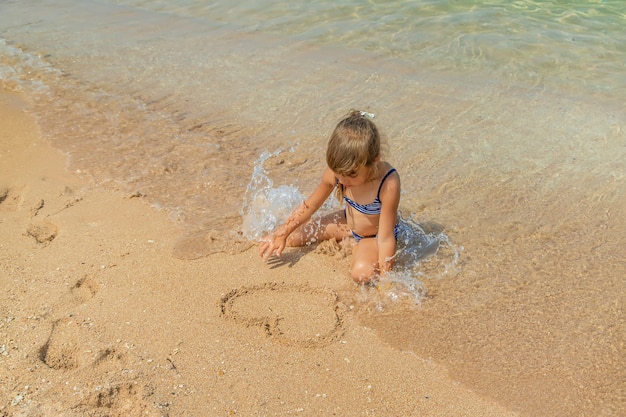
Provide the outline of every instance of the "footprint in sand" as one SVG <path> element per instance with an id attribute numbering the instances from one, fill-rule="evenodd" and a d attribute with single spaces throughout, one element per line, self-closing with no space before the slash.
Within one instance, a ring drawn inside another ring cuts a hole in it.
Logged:
<path id="1" fill-rule="evenodd" d="M 98 341 L 94 335 L 91 322 L 82 321 L 67 312 L 72 308 L 86 302 L 95 296 L 99 289 L 98 282 L 91 276 L 85 275 L 82 279 L 78 280 L 66 295 L 59 300 L 52 310 L 52 319 L 54 320 L 48 340 L 40 350 L 40 358 L 45 364 L 54 369 L 61 370 L 75 369 L 81 367 L 98 365 L 114 359 L 118 361 L 123 359 L 123 355 L 116 353 L 115 349 Z"/>
<path id="2" fill-rule="evenodd" d="M 26 231 L 28 235 L 34 238 L 40 244 L 45 246 L 55 239 L 58 233 L 58 227 L 53 223 L 49 221 L 45 220 L 43 221 L 39 221 L 32 223 L 28 226 Z"/>
<path id="3" fill-rule="evenodd" d="M 26 186 L 24 185 L 17 185 L 19 186 L 8 187 L 4 187 L 0 186 L 0 210 L 9 211 L 17 211 L 20 207 L 23 201 L 23 192 Z"/>
<path id="4" fill-rule="evenodd" d="M 233 290 L 221 298 L 220 303 L 221 315 L 225 318 L 249 327 L 253 326 L 261 328 L 266 336 L 278 343 L 285 345 L 311 347 L 321 347 L 329 345 L 337 340 L 343 335 L 345 326 L 344 317 L 344 309 L 338 301 L 337 295 L 331 291 L 311 287 L 307 285 L 276 283 L 266 283 L 257 286 L 241 287 Z"/>
<path id="5" fill-rule="evenodd" d="M 63 295 L 53 306 L 50 312 L 53 319 L 57 319 L 66 316 L 69 310 L 70 309 L 85 303 L 94 297 L 99 290 L 99 285 L 96 279 L 90 276 L 86 275 L 81 279 L 79 280 L 71 287 L 70 291 Z"/>
<path id="6" fill-rule="evenodd" d="M 164 415 L 151 405 L 149 399 L 153 394 L 149 387 L 130 381 L 117 384 L 104 388 L 88 397 L 72 409 L 84 416 L 113 416 L 118 417 L 127 416 L 142 416 L 155 417 Z"/>
<path id="7" fill-rule="evenodd" d="M 120 375 L 120 370 L 127 368 L 130 360 L 125 353 L 119 351 L 111 346 L 107 346 L 96 338 L 88 323 L 82 323 L 71 318 L 65 318 L 55 322 L 48 340 L 40 351 L 40 358 L 47 366 L 60 372 L 77 372 L 92 381 L 102 379 L 102 383 L 95 388 L 89 395 L 71 408 L 76 411 L 76 415 L 97 417 L 102 416 L 161 416 L 149 399 L 153 394 L 149 386 Z"/>
<path id="8" fill-rule="evenodd" d="M 94 297 L 99 290 L 99 286 L 96 280 L 92 277 L 87 275 L 75 283 L 75 285 L 71 289 L 71 293 L 77 304 L 83 303 Z"/>
<path id="9" fill-rule="evenodd" d="M 42 220 L 34 220 L 47 205 L 47 203 L 43 198 L 39 198 L 35 203 L 30 210 L 30 216 L 32 221 L 26 229 L 26 235 L 34 238 L 41 245 L 46 246 L 56 238 L 59 230 L 57 225 L 46 219 Z M 4 211 L 15 212 L 21 209 L 24 204 L 27 185 L 18 185 L 9 187 L 0 185 L 0 212 Z M 72 189 L 66 187 L 61 196 L 68 196 L 72 198 L 65 202 L 64 206 L 45 217 L 56 214 L 74 205 L 78 202 L 82 200 L 82 197 L 75 197 Z"/>
<path id="10" fill-rule="evenodd" d="M 40 360 L 51 368 L 58 370 L 69 370 L 102 362 L 104 358 L 110 358 L 114 356 L 110 347 L 102 346 L 94 341 L 89 329 L 90 323 L 80 323 L 74 320 L 71 314 L 67 315 L 70 309 L 86 302 L 95 296 L 99 288 L 95 279 L 89 276 L 85 276 L 74 284 L 71 289 L 58 300 L 49 312 L 49 317 L 53 320 L 51 333 L 46 342 L 41 348 L 39 354 Z"/>
<path id="11" fill-rule="evenodd" d="M 86 275 L 75 283 L 69 291 L 58 300 L 51 312 L 51 317 L 53 321 L 51 333 L 47 341 L 40 351 L 40 359 L 53 369 L 62 370 L 74 369 L 86 365 L 100 362 L 106 357 L 112 357 L 111 349 L 96 342 L 90 329 L 92 323 L 82 323 L 74 319 L 67 310 L 84 303 L 95 296 L 99 289 L 97 281 L 92 277 Z"/>
<path id="12" fill-rule="evenodd" d="M 100 366 L 112 362 L 124 362 L 124 354 L 97 340 L 91 327 L 91 323 L 81 322 L 71 317 L 67 317 L 54 322 L 49 338 L 39 352 L 41 361 L 51 368 L 62 371 L 88 367 Z"/>
<path id="13" fill-rule="evenodd" d="M 77 282 L 57 304 L 53 312 L 54 316 L 60 317 L 53 322 L 50 334 L 46 342 L 39 350 L 39 359 L 49 367 L 62 373 L 66 372 L 77 373 L 87 380 L 103 382 L 94 387 L 81 401 L 71 407 L 78 415 L 92 417 L 109 416 L 113 417 L 132 416 L 143 416 L 156 417 L 164 414 L 155 408 L 154 403 L 150 398 L 154 393 L 149 384 L 142 383 L 131 376 L 122 375 L 133 361 L 127 352 L 118 350 L 115 346 L 100 339 L 99 334 L 89 319 L 83 319 L 67 313 L 70 309 L 91 299 L 98 293 L 99 285 L 93 277 L 86 276 Z M 65 388 L 61 386 L 57 388 L 61 391 Z"/>

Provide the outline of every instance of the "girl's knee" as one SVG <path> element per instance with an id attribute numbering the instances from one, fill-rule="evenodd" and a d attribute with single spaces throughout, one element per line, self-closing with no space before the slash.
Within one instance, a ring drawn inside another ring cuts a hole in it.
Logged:
<path id="1" fill-rule="evenodd" d="M 352 278 L 356 283 L 361 284 L 365 284 L 371 282 L 374 278 L 376 274 L 376 265 L 364 262 L 356 262 L 351 269 L 351 274 Z"/>

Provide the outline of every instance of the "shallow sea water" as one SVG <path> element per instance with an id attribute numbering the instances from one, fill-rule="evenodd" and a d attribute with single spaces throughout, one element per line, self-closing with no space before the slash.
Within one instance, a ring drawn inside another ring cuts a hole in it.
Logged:
<path id="1" fill-rule="evenodd" d="M 387 139 L 386 157 L 401 173 L 403 189 L 401 211 L 431 237 L 440 235 L 440 251 L 425 251 L 410 273 L 396 277 L 413 283 L 422 303 L 401 303 L 360 313 L 359 318 L 393 346 L 446 365 L 454 379 L 524 415 L 577 416 L 619 416 L 626 413 L 626 322 L 624 312 L 626 297 L 626 189 L 623 166 L 626 155 L 626 31 L 626 5 L 621 1 L 401 1 L 229 2 L 93 1 L 63 0 L 48 2 L 0 1 L 0 87 L 21 93 L 38 119 L 45 138 L 68 155 L 68 168 L 98 185 L 147 199 L 157 209 L 164 210 L 185 230 L 173 254 L 186 260 L 219 250 L 236 251 L 249 247 L 249 231 L 270 226 L 244 223 L 244 214 L 253 207 L 244 201 L 247 189 L 266 186 L 253 183 L 255 167 L 264 155 L 263 174 L 272 184 L 266 189 L 293 200 L 313 188 L 322 170 L 326 140 L 337 121 L 353 107 L 370 111 Z"/>

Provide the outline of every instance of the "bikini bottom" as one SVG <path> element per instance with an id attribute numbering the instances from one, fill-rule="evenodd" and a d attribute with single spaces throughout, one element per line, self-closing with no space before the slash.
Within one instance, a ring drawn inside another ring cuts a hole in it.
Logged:
<path id="1" fill-rule="evenodd" d="M 352 235 L 357 243 L 362 239 L 369 238 L 374 238 L 378 235 L 377 234 L 365 236 L 360 235 L 355 232 L 351 230 Z M 399 232 L 399 224 L 396 224 L 394 228 L 394 236 L 397 240 Z"/>

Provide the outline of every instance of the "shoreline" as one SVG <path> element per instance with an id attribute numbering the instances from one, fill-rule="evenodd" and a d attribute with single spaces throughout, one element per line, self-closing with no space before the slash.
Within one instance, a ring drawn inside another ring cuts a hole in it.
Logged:
<path id="1" fill-rule="evenodd" d="M 7 416 L 36 415 L 126 416 L 229 415 L 349 415 L 502 416 L 516 415 L 450 378 L 444 367 L 412 353 L 395 349 L 381 340 L 371 328 L 364 326 L 346 302 L 358 291 L 343 270 L 344 263 L 322 253 L 295 250 L 286 253 L 283 264 L 265 265 L 258 259 L 255 247 L 235 255 L 217 253 L 191 261 L 176 259 L 171 254 L 181 231 L 169 218 L 140 199 L 94 187 L 66 170 L 63 156 L 42 140 L 36 124 L 18 98 L 0 92 L 0 112 L 4 124 L 0 139 L 0 190 L 4 196 L 0 204 L 2 312 L 0 413 Z"/>

